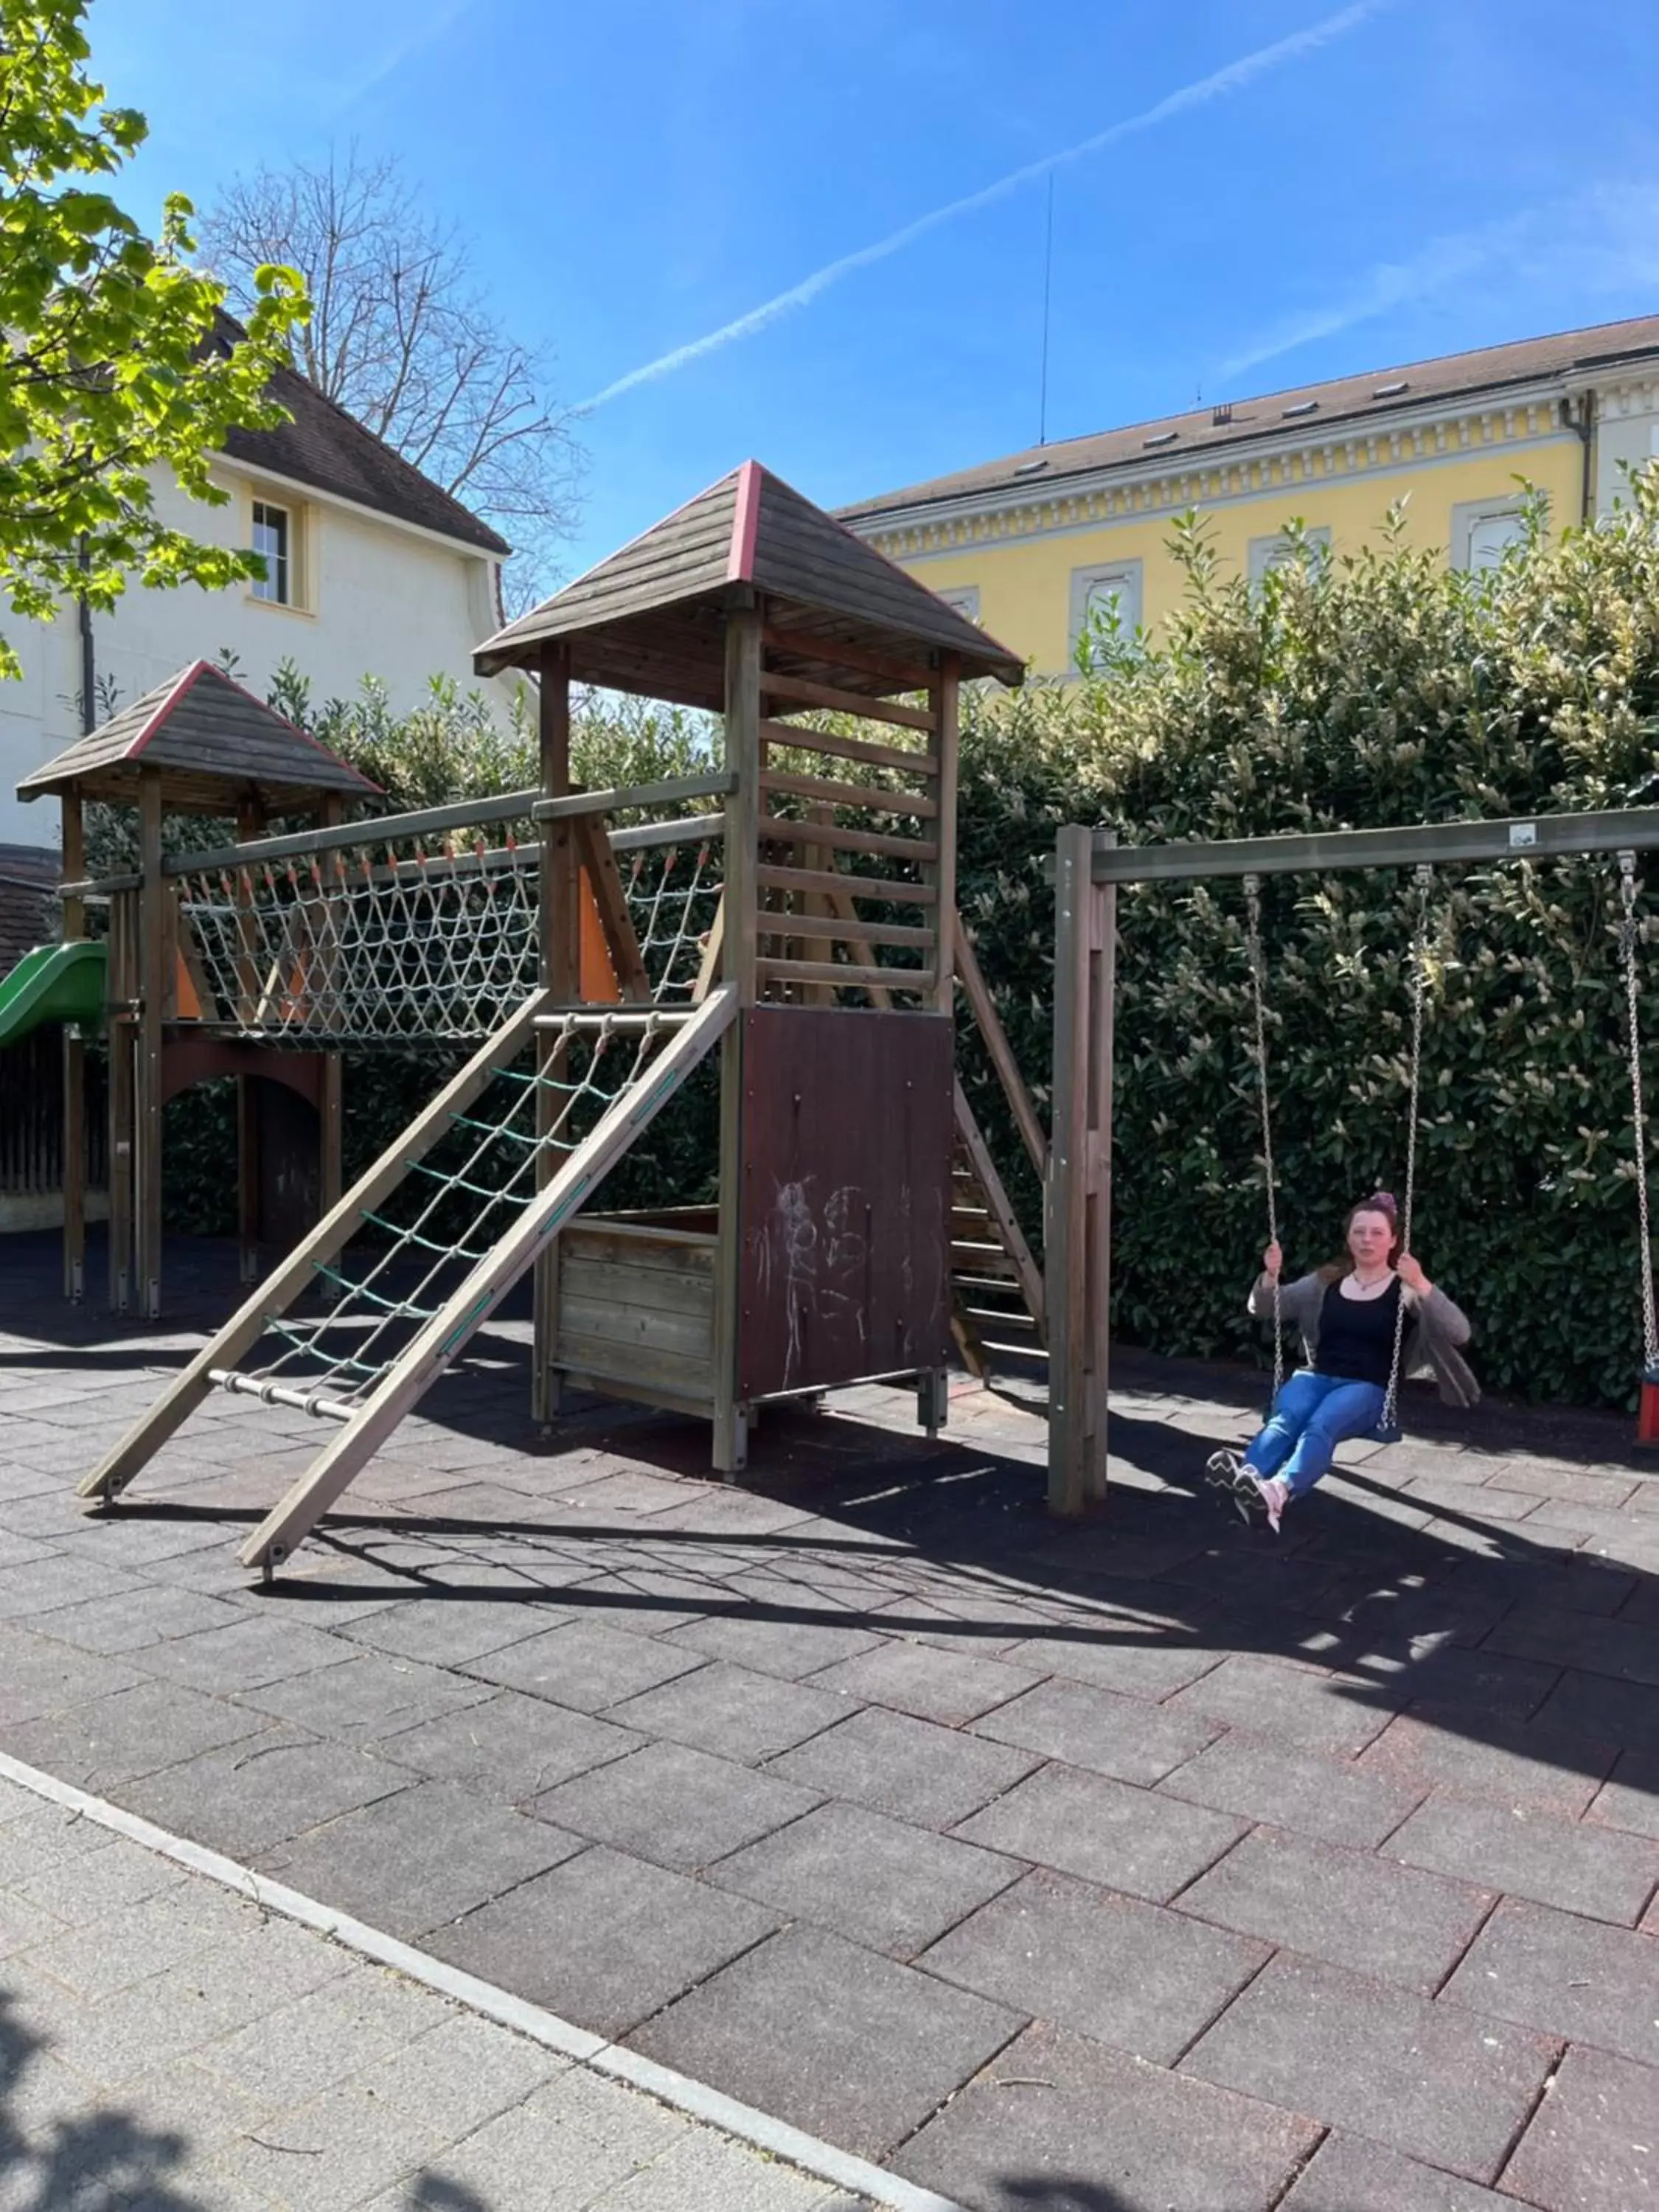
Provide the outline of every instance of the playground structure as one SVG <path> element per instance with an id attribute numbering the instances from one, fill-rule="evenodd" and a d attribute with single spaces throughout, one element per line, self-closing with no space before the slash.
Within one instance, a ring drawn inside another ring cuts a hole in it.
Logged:
<path id="1" fill-rule="evenodd" d="M 520 666 L 539 677 L 540 784 L 536 791 L 366 824 L 342 823 L 163 860 L 161 783 L 140 787 L 143 863 L 137 880 L 68 885 L 72 897 L 133 898 L 111 966 L 140 988 L 111 1004 L 144 1041 L 192 1024 L 199 1040 L 269 1060 L 315 1054 L 337 1074 L 345 1045 L 471 1050 L 411 1127 L 324 1217 L 81 1486 L 107 1505 L 215 1388 L 305 1411 L 332 1434 L 240 1552 L 269 1577 L 526 1272 L 534 1277 L 534 1408 L 550 1419 L 567 1381 L 709 1421 L 717 1470 L 741 1471 L 755 1407 L 863 1379 L 914 1376 L 924 1426 L 940 1425 L 951 1337 L 981 1360 L 982 1299 L 1011 1284 L 1040 1340 L 1041 1281 L 954 1073 L 954 993 L 963 988 L 1037 1164 L 1047 1148 L 955 914 L 957 713 L 963 678 L 1021 679 L 1014 656 L 752 462 L 479 649 L 480 674 Z M 720 714 L 725 762 L 706 775 L 607 793 L 571 787 L 571 684 L 614 687 Z M 602 1179 L 705 1063 L 719 1066 L 719 1175 L 713 1202 L 613 1217 L 592 1206 Z M 158 1282 L 159 1210 L 141 1245 L 140 1280 Z M 37 787 L 73 787 L 68 756 L 33 780 Z M 799 722 L 817 709 L 856 720 L 860 734 Z"/>
<path id="2" fill-rule="evenodd" d="M 1097 1507 L 1106 1496 L 1111 1266 L 1113 1055 L 1119 884 L 1235 878 L 1245 888 L 1256 1022 L 1251 1048 L 1262 1106 L 1262 1160 L 1269 1238 L 1277 1235 L 1269 1088 L 1254 885 L 1261 876 L 1396 868 L 1416 873 L 1419 921 L 1412 954 L 1413 994 L 1403 1233 L 1410 1237 L 1424 1001 L 1426 903 L 1434 872 L 1452 864 L 1538 863 L 1606 853 L 1618 857 L 1625 1035 L 1636 1154 L 1644 1364 L 1638 1442 L 1659 1444 L 1659 1345 L 1647 1187 L 1647 1134 L 1640 1053 L 1636 856 L 1659 847 L 1659 806 L 1614 811 L 1136 847 L 1121 846 L 1114 830 L 1072 826 L 1059 832 L 1055 861 L 1054 1033 L 1051 1164 L 1047 1188 L 1046 1309 L 1049 1357 L 1048 1504 L 1056 1514 L 1073 1516 Z M 1399 1382 L 1399 1340 L 1396 1337 L 1391 1401 Z"/>

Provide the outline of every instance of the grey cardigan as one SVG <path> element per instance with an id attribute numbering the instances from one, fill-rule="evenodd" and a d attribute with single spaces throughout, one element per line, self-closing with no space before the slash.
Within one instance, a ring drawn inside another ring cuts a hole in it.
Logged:
<path id="1" fill-rule="evenodd" d="M 1475 1405 L 1481 1395 L 1478 1382 L 1460 1353 L 1471 1334 L 1470 1324 L 1462 1310 L 1442 1290 L 1431 1286 L 1425 1299 L 1401 1284 L 1407 1316 L 1401 1358 L 1401 1376 L 1431 1374 L 1443 1402 L 1465 1407 Z M 1294 1325 L 1300 1336 L 1307 1364 L 1316 1366 L 1320 1321 L 1328 1281 L 1317 1270 L 1280 1285 L 1279 1304 L 1282 1319 Z M 1254 1316 L 1271 1319 L 1273 1312 L 1273 1285 L 1264 1271 L 1250 1291 L 1248 1308 Z"/>

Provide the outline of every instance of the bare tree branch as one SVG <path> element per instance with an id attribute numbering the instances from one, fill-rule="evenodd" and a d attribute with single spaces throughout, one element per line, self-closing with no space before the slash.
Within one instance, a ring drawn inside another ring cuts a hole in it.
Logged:
<path id="1" fill-rule="evenodd" d="M 398 161 L 362 156 L 354 146 L 321 165 L 262 171 L 233 182 L 200 224 L 201 254 L 239 309 L 254 299 L 253 271 L 271 261 L 300 269 L 313 300 L 312 317 L 298 337 L 295 364 L 310 380 L 403 456 L 507 536 L 516 550 L 505 581 L 513 605 L 528 605 L 556 580 L 558 548 L 574 523 L 584 461 L 567 413 L 552 397 L 550 356 L 512 337 L 473 283 L 467 241 L 457 230 L 422 212 Z"/>

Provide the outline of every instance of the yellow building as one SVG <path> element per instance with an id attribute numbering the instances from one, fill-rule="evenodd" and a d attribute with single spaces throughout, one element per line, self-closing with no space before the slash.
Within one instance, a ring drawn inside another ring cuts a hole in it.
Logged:
<path id="1" fill-rule="evenodd" d="M 1066 672 L 1092 612 L 1114 603 L 1122 624 L 1155 628 L 1178 602 L 1185 582 L 1167 550 L 1174 517 L 1192 507 L 1203 512 L 1224 565 L 1257 577 L 1284 554 L 1283 527 L 1292 517 L 1340 553 L 1373 539 L 1391 502 L 1407 499 L 1407 537 L 1465 568 L 1488 564 L 1522 529 L 1522 480 L 1547 494 L 1555 526 L 1608 510 L 1626 486 L 1625 471 L 1659 454 L 1659 315 L 1375 372 L 1038 447 L 843 508 L 841 520 L 1047 673 Z"/>

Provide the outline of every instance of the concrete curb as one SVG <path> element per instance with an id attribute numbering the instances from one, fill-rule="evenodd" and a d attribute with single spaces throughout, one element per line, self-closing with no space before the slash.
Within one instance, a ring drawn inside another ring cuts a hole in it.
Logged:
<path id="1" fill-rule="evenodd" d="M 632 2087 L 671 2107 L 891 2212 L 966 2212 L 966 2209 L 616 2043 L 611 2042 L 303 1894 L 0 1751 L 0 1778 L 139 1844 L 273 1912 L 307 1928 L 595 2072 Z"/>

